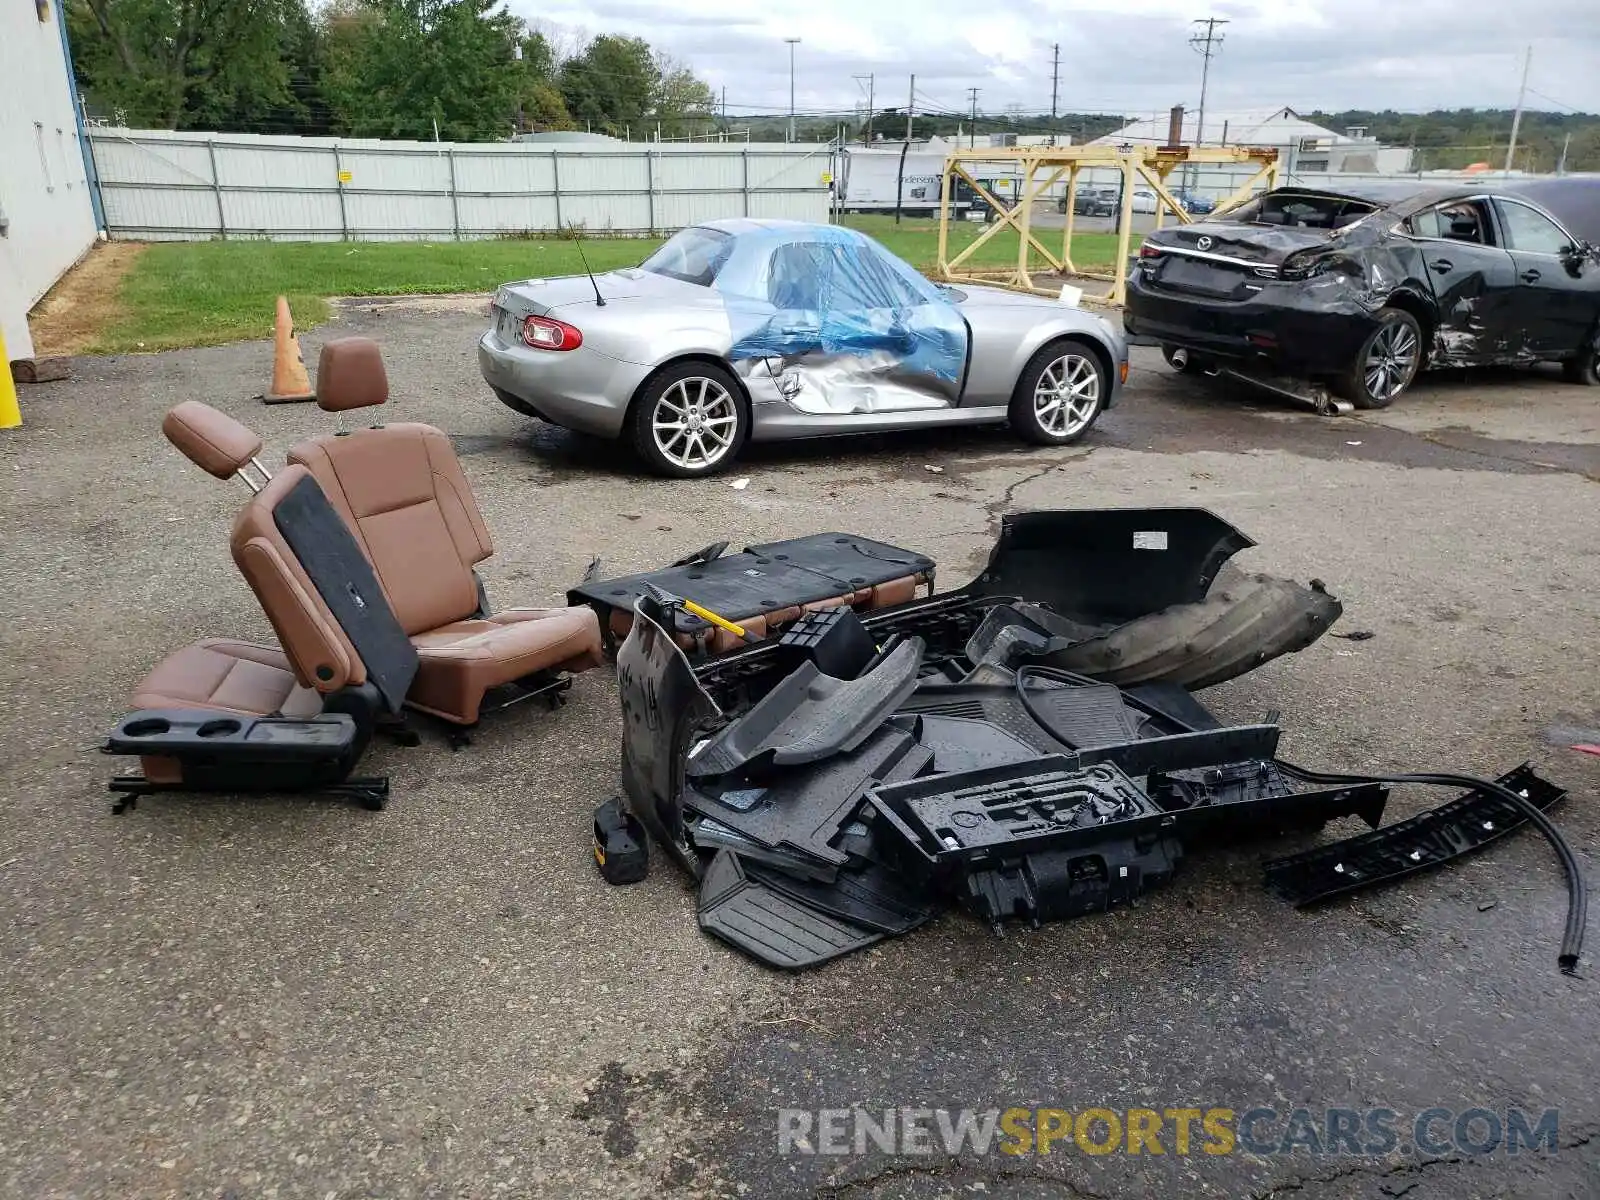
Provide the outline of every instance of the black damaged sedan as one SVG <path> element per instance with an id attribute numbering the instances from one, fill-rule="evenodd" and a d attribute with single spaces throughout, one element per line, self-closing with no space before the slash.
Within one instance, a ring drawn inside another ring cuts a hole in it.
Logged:
<path id="1" fill-rule="evenodd" d="M 1510 183 L 1500 189 L 1456 183 L 1431 189 L 1415 181 L 1353 184 L 1347 191 L 1281 187 L 1206 221 L 1160 229 L 1148 236 L 1130 273 L 1124 323 L 1130 342 L 1161 345 L 1169 363 L 1181 371 L 1229 370 L 1267 380 L 1277 375 L 1328 386 L 1358 408 L 1385 408 L 1407 389 L 1421 369 L 1559 361 L 1572 381 L 1595 385 L 1600 375 L 1600 177 Z"/>

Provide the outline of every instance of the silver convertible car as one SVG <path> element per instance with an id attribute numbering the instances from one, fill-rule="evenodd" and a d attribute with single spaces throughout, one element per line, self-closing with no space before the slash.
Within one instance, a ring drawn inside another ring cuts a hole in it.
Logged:
<path id="1" fill-rule="evenodd" d="M 949 425 L 1009 422 L 1021 437 L 1047 446 L 1075 442 L 1116 399 L 1127 374 L 1127 350 L 1120 333 L 1103 319 L 1065 302 L 988 287 L 950 287 L 932 283 L 871 239 L 849 228 L 777 220 L 731 219 L 683 228 L 636 269 L 516 282 L 499 287 L 478 352 L 482 375 L 501 401 L 519 413 L 590 434 L 629 440 L 652 470 L 679 478 L 710 474 L 732 462 L 746 442 Z"/>

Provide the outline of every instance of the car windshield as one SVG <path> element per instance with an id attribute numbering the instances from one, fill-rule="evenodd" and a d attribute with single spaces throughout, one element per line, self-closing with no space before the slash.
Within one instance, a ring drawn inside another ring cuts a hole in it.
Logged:
<path id="1" fill-rule="evenodd" d="M 1294 193 L 1267 193 L 1232 211 L 1225 219 L 1229 222 L 1325 229 L 1341 229 L 1377 209 L 1369 202 L 1342 196 Z"/>
<path id="2" fill-rule="evenodd" d="M 734 239 L 729 233 L 704 227 L 688 227 L 673 236 L 641 264 L 642 270 L 706 287 L 712 286 L 733 247 Z"/>

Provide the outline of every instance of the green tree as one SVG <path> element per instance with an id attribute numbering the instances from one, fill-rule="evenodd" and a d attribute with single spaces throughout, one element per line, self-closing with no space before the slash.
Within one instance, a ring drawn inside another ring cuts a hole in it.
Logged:
<path id="1" fill-rule="evenodd" d="M 79 81 L 97 106 L 111 114 L 120 110 L 129 124 L 169 128 L 262 127 L 297 110 L 298 100 L 291 86 L 291 65 L 310 26 L 302 0 L 67 0 L 66 13 Z"/>
<path id="2" fill-rule="evenodd" d="M 323 90 L 339 130 L 356 136 L 433 139 L 468 141 L 501 139 L 512 132 L 524 72 L 514 53 L 522 33 L 521 23 L 506 12 L 495 12 L 500 0 L 347 0 L 325 13 Z"/>
<path id="3" fill-rule="evenodd" d="M 638 38 L 603 35 L 594 39 L 581 53 L 563 63 L 558 83 L 567 109 L 576 125 L 591 125 L 596 131 L 619 135 L 642 130 L 653 111 L 661 78 L 649 44 Z"/>
<path id="4" fill-rule="evenodd" d="M 686 67 L 661 54 L 656 60 L 657 81 L 652 112 L 664 136 L 682 136 L 709 128 L 715 114 L 715 100 L 711 88 Z"/>
<path id="5" fill-rule="evenodd" d="M 521 70 L 518 87 L 519 128 L 535 130 L 569 129 L 573 123 L 562 96 L 559 84 L 559 68 L 555 47 L 541 31 L 525 32 L 520 44 L 521 54 Z"/>

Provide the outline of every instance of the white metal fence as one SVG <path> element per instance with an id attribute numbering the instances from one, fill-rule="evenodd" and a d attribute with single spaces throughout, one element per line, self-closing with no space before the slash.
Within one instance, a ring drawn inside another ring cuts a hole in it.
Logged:
<path id="1" fill-rule="evenodd" d="M 97 128 L 88 130 L 110 237 L 128 240 L 205 240 L 216 238 L 291 240 L 435 240 L 480 238 L 581 227 L 587 236 L 673 230 L 707 219 L 742 216 L 826 221 L 829 208 L 829 147 L 779 144 L 529 143 L 442 143 L 258 136 Z"/>

